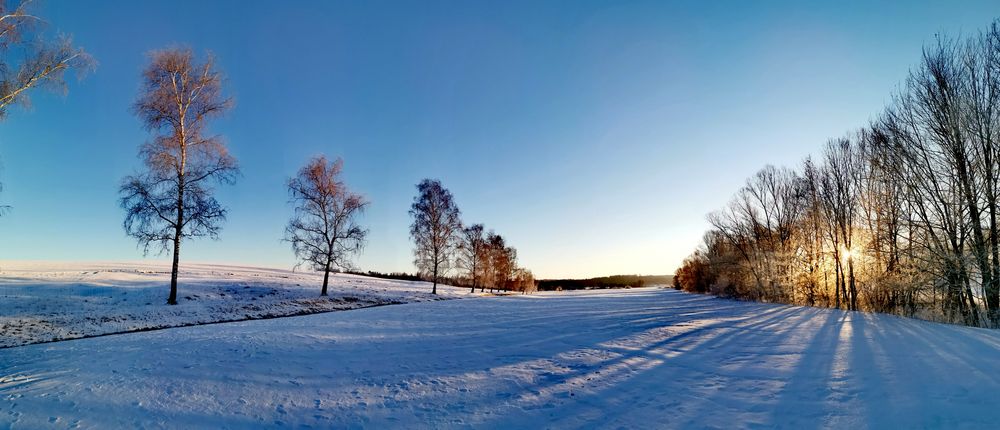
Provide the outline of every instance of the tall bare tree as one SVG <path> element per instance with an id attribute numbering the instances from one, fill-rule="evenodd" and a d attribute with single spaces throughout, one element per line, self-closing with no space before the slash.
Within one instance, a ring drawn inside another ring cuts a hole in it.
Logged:
<path id="1" fill-rule="evenodd" d="M 451 267 L 452 259 L 458 240 L 458 234 L 461 228 L 460 212 L 454 201 L 452 194 L 437 180 L 425 179 L 417 185 L 418 192 L 409 212 L 413 219 L 411 226 L 411 236 L 414 242 L 415 264 L 422 274 L 431 278 L 433 283 L 432 293 L 436 295 L 436 287 L 439 280 Z"/>
<path id="2" fill-rule="evenodd" d="M 976 185 L 982 188 L 984 222 L 989 244 L 981 243 L 978 252 L 981 270 L 992 272 L 989 276 L 983 276 L 987 314 L 993 326 L 1000 326 L 1000 226 L 998 222 L 998 200 L 1000 196 L 1000 130 L 1000 24 L 995 20 L 987 30 L 972 38 L 962 47 L 962 67 L 966 81 L 961 94 L 966 101 L 962 117 L 966 135 L 970 141 L 980 179 Z M 989 262 L 988 269 L 981 264 Z"/>
<path id="3" fill-rule="evenodd" d="M 214 56 L 209 55 L 199 63 L 189 48 L 173 48 L 151 52 L 149 64 L 142 75 L 142 90 L 132 109 L 154 137 L 142 145 L 139 152 L 146 171 L 125 178 L 120 188 L 120 204 L 127 213 L 123 224 L 127 233 L 136 238 L 146 253 L 152 245 L 165 252 L 172 246 L 173 259 L 168 304 L 176 304 L 180 249 L 183 238 L 206 237 L 217 238 L 227 212 L 214 197 L 213 183 L 232 184 L 239 173 L 236 159 L 232 157 L 220 136 L 208 134 L 208 122 L 230 110 L 233 100 L 222 93 L 222 74 L 216 69 Z"/>
<path id="4" fill-rule="evenodd" d="M 857 290 L 854 266 L 856 250 L 853 243 L 855 235 L 853 230 L 858 209 L 858 196 L 859 188 L 857 183 L 858 157 L 857 145 L 848 138 L 829 140 L 824 151 L 825 165 L 820 177 L 820 193 L 823 199 L 827 219 L 830 224 L 830 231 L 837 276 L 840 288 L 837 298 L 838 307 L 841 294 L 849 310 L 857 310 Z"/>
<path id="5" fill-rule="evenodd" d="M 458 265 L 465 269 L 468 273 L 472 294 L 481 284 L 484 265 L 483 260 L 487 257 L 486 252 L 486 240 L 484 236 L 484 226 L 481 224 L 475 224 L 471 226 L 463 228 L 461 233 L 459 249 L 459 255 L 457 261 Z"/>
<path id="6" fill-rule="evenodd" d="M 351 192 L 340 178 L 343 162 L 340 158 L 330 163 L 323 155 L 312 159 L 298 172 L 297 176 L 289 179 L 287 184 L 291 199 L 295 206 L 295 214 L 286 227 L 286 240 L 290 242 L 296 255 L 302 262 L 310 265 L 313 269 L 324 273 L 321 295 L 326 297 L 330 273 L 333 268 L 350 268 L 350 257 L 364 246 L 367 230 L 357 223 L 357 218 L 369 204 L 361 195 Z"/>
<path id="7" fill-rule="evenodd" d="M 510 289 L 510 285 L 517 267 L 517 255 L 515 247 L 508 246 L 504 237 L 491 231 L 486 235 L 486 246 L 489 264 L 491 288 L 498 290 L 506 290 Z"/>

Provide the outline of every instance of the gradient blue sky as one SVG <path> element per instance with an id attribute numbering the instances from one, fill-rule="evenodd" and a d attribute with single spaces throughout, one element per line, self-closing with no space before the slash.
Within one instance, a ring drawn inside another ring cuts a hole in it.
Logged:
<path id="1" fill-rule="evenodd" d="M 373 202 L 364 219 L 371 229 L 369 244 L 356 263 L 363 269 L 412 271 L 407 210 L 420 178 L 439 178 L 454 194 L 467 222 L 481 222 L 505 235 L 518 249 L 521 263 L 541 277 L 580 277 L 620 273 L 669 274 L 702 239 L 706 214 L 724 204 L 745 179 L 766 163 L 794 164 L 832 138 L 862 124 L 879 111 L 935 32 L 971 33 L 987 25 L 1000 11 L 997 1 L 866 2 L 705 2 L 469 1 L 429 2 L 46 1 L 39 12 L 98 59 L 99 68 L 82 82 L 72 82 L 68 97 L 35 92 L 32 110 L 15 110 L 0 127 L 1 202 L 15 208 L 0 220 L 0 260 L 136 260 L 142 255 L 121 228 L 122 212 L 116 205 L 118 181 L 138 167 L 135 150 L 148 136 L 129 112 L 148 50 L 179 43 L 216 53 L 237 107 L 212 129 L 226 137 L 245 174 L 235 186 L 220 188 L 218 196 L 231 212 L 220 241 L 203 240 L 185 243 L 181 260 L 291 267 L 295 263 L 288 244 L 280 241 L 290 211 L 283 182 L 310 156 L 320 153 L 345 158 L 345 181 Z"/>

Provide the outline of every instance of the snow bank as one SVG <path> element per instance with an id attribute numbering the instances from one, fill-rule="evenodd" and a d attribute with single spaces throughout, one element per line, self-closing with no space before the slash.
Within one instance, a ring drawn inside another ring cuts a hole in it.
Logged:
<path id="1" fill-rule="evenodd" d="M 35 428 L 78 426 L 89 428 L 252 428 L 261 427 L 366 428 L 817 428 L 994 428 L 1000 420 L 1000 378 L 1000 332 L 836 310 L 736 302 L 667 290 L 643 289 L 622 291 L 587 291 L 416 303 L 298 317 L 182 328 L 11 348 L 0 351 L 0 427 Z"/>
<path id="2" fill-rule="evenodd" d="M 323 276 L 310 272 L 293 272 L 287 270 L 204 264 L 183 264 L 179 281 L 177 306 L 167 306 L 165 302 L 169 291 L 169 265 L 126 263 L 74 263 L 2 262 L 0 266 L 0 347 L 4 347 L 114 333 L 220 322 L 304 314 L 463 296 L 465 289 L 439 288 L 439 296 L 432 296 L 430 283 L 375 279 L 368 277 L 342 274 L 332 275 L 328 297 L 319 297 Z"/>

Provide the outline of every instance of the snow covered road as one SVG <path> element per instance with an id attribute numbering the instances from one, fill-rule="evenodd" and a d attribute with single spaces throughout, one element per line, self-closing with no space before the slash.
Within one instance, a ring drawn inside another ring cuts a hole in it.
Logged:
<path id="1" fill-rule="evenodd" d="M 776 428 L 995 428 L 1000 422 L 1000 332 L 930 323 L 887 316 L 808 308 L 736 302 L 660 289 L 643 289 L 425 302 L 288 318 L 182 328 L 0 349 L 0 428 L 151 428 L 356 427 L 637 428 Z"/>

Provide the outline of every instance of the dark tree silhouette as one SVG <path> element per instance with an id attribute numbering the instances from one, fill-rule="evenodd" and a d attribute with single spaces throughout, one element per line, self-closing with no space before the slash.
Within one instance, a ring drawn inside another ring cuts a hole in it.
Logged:
<path id="1" fill-rule="evenodd" d="M 409 212 L 413 219 L 411 226 L 411 236 L 414 242 L 415 264 L 422 274 L 430 277 L 433 283 L 432 293 L 436 295 L 436 287 L 439 280 L 451 267 L 451 260 L 457 245 L 457 236 L 461 227 L 460 212 L 454 202 L 452 194 L 437 180 L 425 179 L 417 185 L 418 192 Z"/>
<path id="2" fill-rule="evenodd" d="M 202 63 L 197 63 L 190 49 L 176 48 L 151 52 L 149 66 L 144 70 L 142 89 L 133 109 L 146 128 L 154 134 L 152 139 L 141 146 L 140 153 L 146 171 L 125 178 L 120 188 L 120 206 L 127 211 L 123 226 L 127 233 L 137 239 L 144 252 L 148 252 L 151 245 L 160 247 L 160 252 L 166 252 L 171 244 L 173 253 L 169 304 L 176 304 L 180 246 L 183 238 L 204 237 L 217 238 L 227 212 L 213 196 L 212 183 L 232 184 L 239 173 L 237 162 L 229 153 L 221 137 L 207 134 L 206 126 L 209 120 L 221 115 L 231 108 L 232 100 L 222 94 L 222 75 L 216 70 L 214 59 L 210 54 Z"/>
<path id="3" fill-rule="evenodd" d="M 350 192 L 340 178 L 343 162 L 340 158 L 330 163 L 324 155 L 312 159 L 298 172 L 297 176 L 289 179 L 287 184 L 292 202 L 295 206 L 295 214 L 286 227 L 286 240 L 291 242 L 293 250 L 302 263 L 310 265 L 313 269 L 324 273 L 321 295 L 326 297 L 330 271 L 334 268 L 350 269 L 350 255 L 357 252 L 364 246 L 367 230 L 357 224 L 356 219 L 369 204 L 361 195 Z"/>

